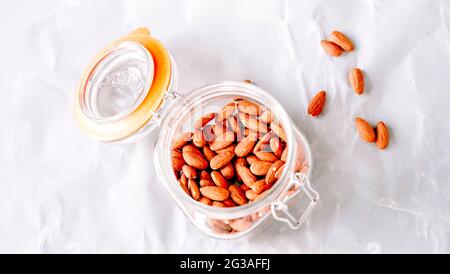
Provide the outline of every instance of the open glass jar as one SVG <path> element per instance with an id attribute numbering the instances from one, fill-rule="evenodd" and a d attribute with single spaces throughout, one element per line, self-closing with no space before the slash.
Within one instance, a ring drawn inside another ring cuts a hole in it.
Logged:
<path id="1" fill-rule="evenodd" d="M 241 82 L 225 81 L 209 84 L 184 95 L 176 91 L 177 74 L 175 64 L 166 49 L 151 36 L 147 29 L 139 29 L 128 35 L 114 42 L 97 56 L 82 77 L 76 98 L 75 111 L 76 119 L 83 131 L 95 139 L 110 143 L 127 143 L 135 141 L 159 127 L 160 133 L 155 146 L 155 165 L 159 178 L 178 205 L 197 228 L 211 236 L 223 239 L 229 239 L 243 236 L 255 230 L 272 217 L 278 221 L 287 223 L 293 230 L 299 228 L 318 201 L 319 195 L 310 185 L 309 178 L 312 167 L 312 156 L 308 143 L 303 135 L 294 125 L 281 105 L 269 94 L 253 84 Z M 205 113 L 218 111 L 226 102 L 237 97 L 254 102 L 272 111 L 279 120 L 284 132 L 284 138 L 289 147 L 283 170 L 276 183 L 260 198 L 241 206 L 219 208 L 203 204 L 189 197 L 180 187 L 172 166 L 172 141 L 183 132 L 191 129 L 194 121 Z"/>

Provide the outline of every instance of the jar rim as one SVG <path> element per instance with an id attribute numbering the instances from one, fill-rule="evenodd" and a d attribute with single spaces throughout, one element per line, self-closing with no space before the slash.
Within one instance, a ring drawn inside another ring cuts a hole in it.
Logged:
<path id="1" fill-rule="evenodd" d="M 161 131 L 155 147 L 155 159 L 156 169 L 160 178 L 166 187 L 183 209 L 185 204 L 189 204 L 197 210 L 211 216 L 218 218 L 228 219 L 237 218 L 251 213 L 269 204 L 273 203 L 289 183 L 289 174 L 294 169 L 295 163 L 294 153 L 298 150 L 294 137 L 294 129 L 290 118 L 279 102 L 264 90 L 252 84 L 243 82 L 229 81 L 220 81 L 204 85 L 188 93 L 177 106 L 168 112 L 161 126 Z M 258 200 L 239 207 L 235 207 L 219 208 L 205 205 L 191 198 L 179 187 L 171 165 L 171 153 L 166 152 L 171 150 L 171 144 L 176 130 L 183 119 L 179 113 L 185 113 L 184 116 L 188 115 L 189 111 L 206 101 L 214 99 L 221 96 L 240 96 L 247 97 L 251 100 L 263 102 L 275 113 L 283 126 L 289 146 L 295 149 L 289 149 L 287 158 L 286 165 L 281 176 L 278 180 L 284 183 L 278 183 L 274 185 L 264 197 Z M 308 177 L 312 168 L 312 158 L 309 145 L 303 133 L 299 132 L 305 147 L 306 158 L 309 164 L 309 168 L 307 172 Z"/>

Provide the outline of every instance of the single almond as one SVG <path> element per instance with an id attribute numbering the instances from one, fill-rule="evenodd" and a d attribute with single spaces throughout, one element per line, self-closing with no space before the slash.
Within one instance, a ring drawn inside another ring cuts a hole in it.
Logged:
<path id="1" fill-rule="evenodd" d="M 233 166 L 232 162 L 229 162 L 229 163 L 220 169 L 220 171 L 225 179 L 229 180 L 233 178 L 235 174 L 234 164 Z"/>
<path id="2" fill-rule="evenodd" d="M 288 147 L 286 146 L 282 153 L 281 158 L 282 161 L 286 162 L 288 154 Z"/>
<path id="3" fill-rule="evenodd" d="M 264 161 L 258 160 L 260 161 L 256 161 L 251 164 L 250 169 L 253 174 L 257 176 L 265 176 L 269 170 L 273 163 L 271 162 Z"/>
<path id="4" fill-rule="evenodd" d="M 179 182 L 185 185 L 186 187 L 188 184 L 188 179 L 183 173 L 180 177 Z"/>
<path id="5" fill-rule="evenodd" d="M 244 193 L 238 186 L 233 184 L 228 187 L 229 193 L 230 193 L 230 197 L 235 203 L 239 205 L 243 205 L 247 203 L 248 201 Z"/>
<path id="6" fill-rule="evenodd" d="M 220 171 L 212 171 L 211 173 L 211 177 L 216 186 L 218 186 L 224 188 L 228 188 L 229 183 L 227 181 L 223 176 Z"/>
<path id="7" fill-rule="evenodd" d="M 233 105 L 225 105 L 221 110 L 217 116 L 216 118 L 216 122 L 221 122 L 228 118 L 229 117 L 233 114 L 236 108 L 235 105 L 235 103 L 231 104 Z"/>
<path id="8" fill-rule="evenodd" d="M 251 102 L 247 100 L 241 100 L 237 102 L 237 109 L 241 112 L 246 113 L 251 115 L 256 116 L 261 114 L 261 109 L 259 105 L 255 103 Z"/>
<path id="9" fill-rule="evenodd" d="M 183 157 L 181 152 L 177 150 L 172 150 L 172 164 L 174 171 L 181 171 L 183 166 L 184 166 L 186 162 L 185 161 Z"/>
<path id="10" fill-rule="evenodd" d="M 251 187 L 252 190 L 257 194 L 259 194 L 263 192 L 271 187 L 271 185 L 267 184 L 266 185 L 265 179 L 261 179 L 263 180 L 256 181 Z"/>
<path id="11" fill-rule="evenodd" d="M 250 134 L 250 135 L 246 137 L 237 144 L 239 145 L 236 146 L 234 151 L 237 157 L 244 157 L 248 155 L 253 149 L 256 143 L 257 138 L 254 134 Z"/>
<path id="12" fill-rule="evenodd" d="M 281 160 L 277 160 L 279 161 L 276 161 L 272 164 L 267 172 L 265 179 L 265 181 L 267 184 L 271 184 L 275 183 L 277 179 L 276 178 L 275 176 L 280 167 L 284 165 L 284 162 Z"/>
<path id="13" fill-rule="evenodd" d="M 202 195 L 212 200 L 217 201 L 222 201 L 226 200 L 229 196 L 229 192 L 227 189 L 215 186 L 206 186 L 200 188 L 200 191 Z"/>
<path id="14" fill-rule="evenodd" d="M 210 147 L 211 150 L 216 151 L 224 148 L 228 146 L 234 142 L 234 133 L 232 132 L 225 132 L 224 134 L 217 136 L 211 144 Z"/>
<path id="15" fill-rule="evenodd" d="M 192 197 L 196 200 L 198 200 L 200 197 L 200 192 L 197 184 L 194 180 L 190 179 L 188 181 L 188 189 L 190 192 Z"/>
<path id="16" fill-rule="evenodd" d="M 281 157 L 283 151 L 283 147 L 282 143 L 279 138 L 275 137 L 272 137 L 270 140 L 270 146 L 271 150 L 277 157 Z M 264 151 L 263 149 L 262 151 Z"/>
<path id="17" fill-rule="evenodd" d="M 205 157 L 208 161 L 211 161 L 216 155 L 216 153 L 215 152 L 211 150 L 209 146 L 204 146 L 203 149 L 203 153 Z"/>
<path id="18" fill-rule="evenodd" d="M 355 120 L 355 124 L 361 138 L 363 140 L 370 143 L 376 141 L 376 136 L 374 130 L 367 121 L 362 118 L 358 117 Z"/>
<path id="19" fill-rule="evenodd" d="M 284 130 L 281 125 L 277 122 L 273 122 L 270 124 L 271 130 L 272 128 L 273 133 L 280 137 L 283 141 L 287 142 L 287 137 L 284 131 Z"/>
<path id="20" fill-rule="evenodd" d="M 310 102 L 308 108 L 308 114 L 309 114 L 314 117 L 315 117 L 319 116 L 322 112 L 323 111 L 326 100 L 326 92 L 322 90 L 315 95 Z"/>
<path id="21" fill-rule="evenodd" d="M 202 155 L 191 151 L 186 151 L 188 152 L 183 152 L 183 158 L 187 164 L 195 168 L 195 169 L 202 170 L 206 169 L 208 166 L 208 162 Z"/>
<path id="22" fill-rule="evenodd" d="M 248 79 L 244 80 L 243 82 L 250 84 L 254 83 L 250 80 Z"/>
<path id="23" fill-rule="evenodd" d="M 278 160 L 278 158 L 271 152 L 269 152 L 259 151 L 255 153 L 255 157 L 256 155 L 260 160 L 270 162 L 274 162 Z"/>
<path id="24" fill-rule="evenodd" d="M 321 45 L 326 52 L 330 55 L 334 57 L 338 57 L 339 56 L 343 53 L 343 49 L 333 42 L 331 42 L 326 40 L 322 40 L 321 43 Z"/>
<path id="25" fill-rule="evenodd" d="M 238 205 L 231 199 L 229 198 L 225 200 L 222 203 L 227 207 L 234 207 Z M 230 195 L 231 197 L 231 192 Z"/>
<path id="26" fill-rule="evenodd" d="M 387 126 L 383 123 L 385 122 L 379 121 L 376 128 L 377 139 L 376 137 L 376 144 L 379 149 L 384 149 L 388 146 L 389 142 L 389 132 Z"/>
<path id="27" fill-rule="evenodd" d="M 234 165 L 236 172 L 236 177 L 237 181 L 241 182 L 242 180 L 242 179 L 237 171 L 237 167 L 238 165 L 245 166 L 246 166 L 246 160 L 243 158 L 237 158 L 235 161 Z"/>
<path id="28" fill-rule="evenodd" d="M 235 156 L 233 152 L 225 152 L 217 155 L 211 160 L 209 164 L 212 169 L 215 170 L 219 169 L 223 167 L 229 163 L 233 158 Z"/>
<path id="29" fill-rule="evenodd" d="M 354 48 L 353 44 L 349 38 L 342 33 L 338 31 L 333 31 L 330 35 L 328 40 L 336 44 L 344 50 L 347 51 L 352 51 Z"/>
<path id="30" fill-rule="evenodd" d="M 193 133 L 192 141 L 194 145 L 200 148 L 204 147 L 207 143 L 206 138 L 205 138 L 203 130 L 199 129 L 201 130 L 195 130 L 194 135 Z"/>
<path id="31" fill-rule="evenodd" d="M 261 160 L 259 158 L 254 155 L 250 155 L 246 157 L 246 160 L 249 165 L 251 165 L 253 162 Z"/>
<path id="32" fill-rule="evenodd" d="M 250 187 L 257 179 L 255 175 L 250 171 L 250 169 L 245 166 L 241 165 L 236 165 L 236 171 L 238 175 L 239 175 L 243 182 L 245 184 Z"/>
<path id="33" fill-rule="evenodd" d="M 173 142 L 172 149 L 177 149 L 182 147 L 188 143 L 191 139 L 193 134 L 192 132 L 186 132 L 182 134 Z"/>
<path id="34" fill-rule="evenodd" d="M 188 165 L 184 165 L 182 168 L 183 175 L 184 175 L 189 179 L 195 179 L 197 177 L 197 173 L 196 169 L 191 166 Z"/>
<path id="35" fill-rule="evenodd" d="M 206 197 L 202 196 L 198 201 L 204 204 L 209 206 L 212 205 L 212 200 Z"/>
<path id="36" fill-rule="evenodd" d="M 211 186 L 216 186 L 216 184 L 210 179 L 201 179 L 199 182 L 200 187 Z"/>
<path id="37" fill-rule="evenodd" d="M 351 86 L 355 92 L 359 95 L 363 94 L 364 90 L 365 83 L 364 78 L 363 72 L 358 68 L 354 68 L 350 71 L 349 76 L 349 81 Z"/>
<path id="38" fill-rule="evenodd" d="M 194 129 L 200 129 L 202 128 L 212 120 L 216 117 L 216 113 L 210 113 L 206 114 L 197 120 L 194 124 Z"/>
<path id="39" fill-rule="evenodd" d="M 260 121 L 246 113 L 239 113 L 238 115 L 239 119 L 244 126 L 249 129 L 258 132 L 265 133 L 268 131 L 268 127 L 267 124 L 261 121 Z"/>

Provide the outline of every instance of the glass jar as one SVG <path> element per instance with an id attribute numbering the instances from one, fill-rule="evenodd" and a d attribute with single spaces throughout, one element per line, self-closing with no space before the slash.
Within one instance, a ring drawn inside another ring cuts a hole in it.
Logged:
<path id="1" fill-rule="evenodd" d="M 96 58 L 83 76 L 79 86 L 75 109 L 76 119 L 83 130 L 92 137 L 108 143 L 124 143 L 133 142 L 159 127 L 160 133 L 155 146 L 155 165 L 159 178 L 178 205 L 195 226 L 205 233 L 215 238 L 230 239 L 247 235 L 271 218 L 286 223 L 294 230 L 300 227 L 319 200 L 319 195 L 311 186 L 309 179 L 312 167 L 312 156 L 308 142 L 299 129 L 294 125 L 284 109 L 271 95 L 255 85 L 243 82 L 225 81 L 209 84 L 184 95 L 176 91 L 176 68 L 173 60 L 161 44 L 152 38 L 147 29 L 140 29 L 114 42 Z M 180 188 L 172 166 L 171 150 L 173 139 L 183 132 L 192 130 L 193 121 L 207 112 L 216 112 L 228 101 L 237 97 L 253 101 L 271 110 L 278 119 L 284 130 L 286 142 L 289 147 L 284 169 L 274 186 L 253 202 L 241 206 L 220 208 L 205 205 L 191 198 Z"/>

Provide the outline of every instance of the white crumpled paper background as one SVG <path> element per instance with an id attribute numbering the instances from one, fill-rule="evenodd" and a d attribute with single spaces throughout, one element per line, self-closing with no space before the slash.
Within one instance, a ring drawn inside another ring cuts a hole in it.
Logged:
<path id="1" fill-rule="evenodd" d="M 347 252 L 367 253 L 390 252 L 450 252 L 450 1 L 405 0 L 399 1 L 366 0 L 362 1 L 143 1 L 83 1 L 79 0 L 53 1 L 0 0 L 0 133 L 0 252 L 134 252 L 159 252 L 232 253 L 253 252 L 324 253 Z M 98 51 L 109 42 L 139 26 L 149 26 L 152 32 L 171 52 L 179 68 L 181 91 L 188 91 L 212 81 L 251 79 L 278 99 L 311 142 L 315 166 L 311 180 L 321 195 L 320 203 L 306 224 L 295 232 L 283 224 L 276 224 L 254 237 L 230 241 L 212 239 L 199 232 L 180 211 L 157 178 L 153 163 L 153 148 L 158 132 L 154 132 L 135 144 L 114 146 L 99 143 L 82 135 L 73 121 L 72 104 L 76 84 L 84 68 Z M 381 119 L 388 124 L 392 133 L 391 146 L 385 151 L 379 151 L 376 146 L 363 143 L 357 136 L 353 123 L 355 116 L 362 116 L 374 124 Z M 318 43 L 334 29 L 343 31 L 356 43 L 356 51 L 338 58 L 329 58 Z M 367 76 L 367 93 L 359 97 L 352 92 L 347 82 L 347 72 L 354 66 L 362 67 Z M 329 97 L 323 117 L 314 120 L 306 115 L 307 102 L 320 89 L 325 89 Z"/>

